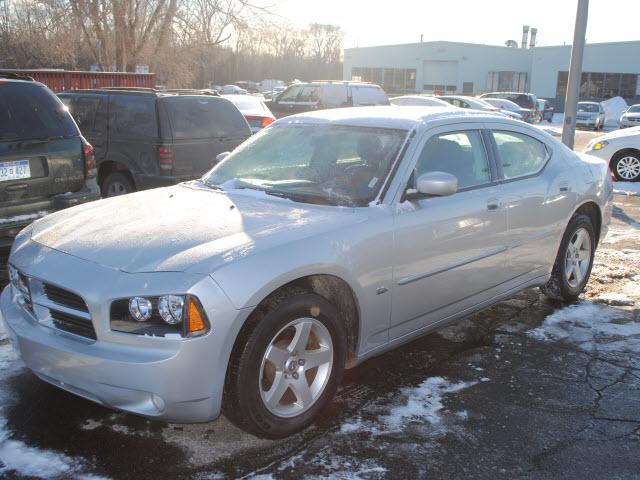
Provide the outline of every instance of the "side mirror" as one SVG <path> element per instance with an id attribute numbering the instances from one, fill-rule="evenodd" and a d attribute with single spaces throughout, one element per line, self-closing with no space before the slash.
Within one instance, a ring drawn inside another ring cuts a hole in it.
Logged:
<path id="1" fill-rule="evenodd" d="M 229 156 L 231 152 L 227 151 L 228 152 L 223 152 L 217 155 L 216 157 L 216 161 L 219 162 L 223 161 L 224 160 Z"/>
<path id="2" fill-rule="evenodd" d="M 458 179 L 453 175 L 449 173 L 437 171 L 421 174 L 417 179 L 416 184 L 416 188 L 406 191 L 409 196 L 448 196 L 457 192 L 458 186 Z"/>

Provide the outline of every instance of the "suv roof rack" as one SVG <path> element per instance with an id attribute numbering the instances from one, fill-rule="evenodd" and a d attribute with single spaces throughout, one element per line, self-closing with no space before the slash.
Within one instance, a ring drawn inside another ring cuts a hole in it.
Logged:
<path id="1" fill-rule="evenodd" d="M 35 81 L 34 78 L 26 75 L 12 72 L 0 71 L 0 78 L 11 79 L 29 81 Z"/>
<path id="2" fill-rule="evenodd" d="M 181 95 L 204 95 L 219 96 L 218 93 L 211 90 L 201 89 L 166 89 L 162 90 L 155 90 L 159 93 L 163 93 Z"/>

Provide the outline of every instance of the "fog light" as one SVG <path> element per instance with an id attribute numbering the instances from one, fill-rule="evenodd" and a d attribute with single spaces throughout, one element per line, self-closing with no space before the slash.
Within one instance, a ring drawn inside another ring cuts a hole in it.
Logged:
<path id="1" fill-rule="evenodd" d="M 146 298 L 142 297 L 133 297 L 129 302 L 129 311 L 132 317 L 136 320 L 140 322 L 146 321 L 150 319 L 152 315 L 152 304 L 150 300 Z"/>
<path id="2" fill-rule="evenodd" d="M 165 402 L 161 397 L 156 394 L 152 394 L 152 402 L 156 408 L 160 411 L 163 411 L 165 408 Z"/>
<path id="3" fill-rule="evenodd" d="M 174 325 L 180 323 L 182 320 L 184 304 L 184 300 L 182 296 L 172 295 L 161 296 L 159 300 L 158 307 L 160 315 L 165 322 L 170 325 Z"/>

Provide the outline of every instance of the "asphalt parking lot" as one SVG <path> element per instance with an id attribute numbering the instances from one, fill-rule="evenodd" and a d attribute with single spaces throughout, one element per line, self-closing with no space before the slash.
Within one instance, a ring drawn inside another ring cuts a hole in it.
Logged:
<path id="1" fill-rule="evenodd" d="M 313 427 L 287 440 L 263 441 L 239 431 L 224 418 L 204 425 L 172 425 L 114 412 L 44 384 L 23 368 L 0 333 L 0 477 L 9 478 L 155 479 L 160 478 L 502 478 L 637 478 L 640 467 L 640 407 L 637 401 L 640 385 L 640 196 L 617 195 L 610 234 L 599 247 L 590 283 L 581 301 L 571 307 L 551 303 L 534 288 L 480 313 L 370 361 L 348 372 L 336 401 Z M 575 149 L 581 149 L 594 134 L 578 131 Z"/>

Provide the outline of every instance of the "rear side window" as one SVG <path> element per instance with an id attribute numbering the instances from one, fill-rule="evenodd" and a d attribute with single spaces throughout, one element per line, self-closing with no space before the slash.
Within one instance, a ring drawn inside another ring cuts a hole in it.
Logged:
<path id="1" fill-rule="evenodd" d="M 158 132 L 155 104 L 155 97 L 147 97 L 128 95 L 114 95 L 112 98 L 112 109 L 115 115 L 115 129 L 118 134 L 126 136 L 158 137 Z"/>
<path id="2" fill-rule="evenodd" d="M 385 93 L 380 88 L 372 87 L 352 87 L 353 104 L 357 106 L 378 105 L 385 105 L 389 103 Z"/>
<path id="3" fill-rule="evenodd" d="M 79 96 L 73 104 L 70 110 L 82 133 L 93 131 L 97 111 L 100 103 L 100 99 L 96 97 L 83 96 Z"/>
<path id="4" fill-rule="evenodd" d="M 548 156 L 547 150 L 544 144 L 536 139 L 527 135 L 514 132 L 500 131 L 493 131 L 492 133 L 496 143 L 501 164 L 504 176 L 507 179 L 522 177 L 534 174 L 540 171 L 543 167 Z"/>
<path id="5" fill-rule="evenodd" d="M 73 136 L 78 134 L 76 126 L 63 103 L 49 90 L 43 86 L 35 83 L 4 82 L 0 84 L 0 141 L 31 139 L 37 139 L 62 136 Z"/>
<path id="6" fill-rule="evenodd" d="M 322 90 L 322 99 L 324 106 L 331 107 L 340 107 L 346 105 L 348 101 L 347 94 L 347 90 L 346 86 L 342 85 L 326 85 Z"/>
<path id="7" fill-rule="evenodd" d="M 173 133 L 173 139 L 199 139 L 245 135 L 250 133 L 249 128 L 244 118 L 237 108 L 230 101 L 221 98 L 176 96 L 168 98 L 162 100 L 167 110 Z"/>

